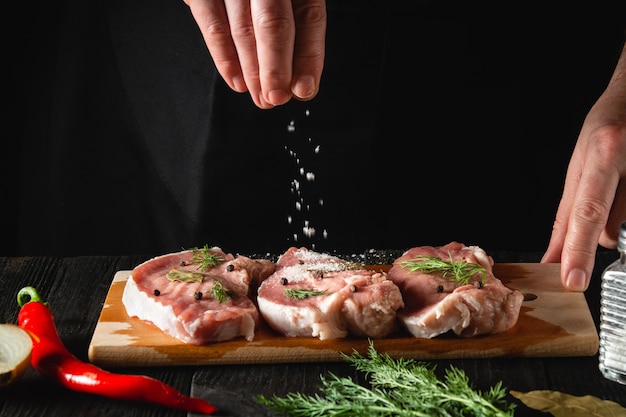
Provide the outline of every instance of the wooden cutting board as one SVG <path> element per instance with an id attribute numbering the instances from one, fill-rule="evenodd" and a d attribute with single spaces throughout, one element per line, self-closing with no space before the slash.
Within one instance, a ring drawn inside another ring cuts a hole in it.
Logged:
<path id="1" fill-rule="evenodd" d="M 559 277 L 560 264 L 518 263 L 494 265 L 494 274 L 508 287 L 520 290 L 525 296 L 518 321 L 513 328 L 503 333 L 464 339 L 448 334 L 431 339 L 414 338 L 405 331 L 386 338 L 373 340 L 376 350 L 396 358 L 401 357 L 417 359 L 460 358 L 595 356 L 599 343 L 598 334 L 583 293 L 568 292 L 563 289 Z M 90 344 L 88 354 L 91 361 L 104 367 L 137 366 L 166 366 L 191 365 L 341 361 L 340 351 L 349 355 L 355 350 L 365 354 L 370 343 L 366 338 L 351 338 L 322 341 L 316 338 L 287 337 L 279 335 L 263 323 L 251 342 L 241 339 L 198 346 L 186 344 L 163 333 L 153 325 L 128 316 L 121 301 L 124 285 L 131 271 L 120 271 L 115 274 Z M 370 268 L 388 270 L 389 266 L 374 266 Z"/>

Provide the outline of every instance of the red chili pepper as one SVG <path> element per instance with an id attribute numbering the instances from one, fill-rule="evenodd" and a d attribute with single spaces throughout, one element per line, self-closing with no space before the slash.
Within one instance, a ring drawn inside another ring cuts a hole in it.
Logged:
<path id="1" fill-rule="evenodd" d="M 58 334 L 53 316 L 46 303 L 42 302 L 36 290 L 30 286 L 20 289 L 17 298 L 21 308 L 18 317 L 18 324 L 30 333 L 33 341 L 31 357 L 31 364 L 38 371 L 69 389 L 99 395 L 116 399 L 149 402 L 180 410 L 197 413 L 212 414 L 217 411 L 216 407 L 201 399 L 187 396 L 161 381 L 142 375 L 128 375 L 109 372 L 91 363 L 81 361 L 65 348 Z"/>

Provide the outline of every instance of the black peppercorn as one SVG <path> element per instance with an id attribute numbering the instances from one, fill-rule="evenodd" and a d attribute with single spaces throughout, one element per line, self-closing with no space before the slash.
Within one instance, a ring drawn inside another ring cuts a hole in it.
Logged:
<path id="1" fill-rule="evenodd" d="M 288 282 L 287 278 L 283 277 L 280 280 L 281 285 L 287 285 L 288 283 Z"/>
<path id="2" fill-rule="evenodd" d="M 352 285 L 350 288 L 351 292 L 353 292 L 353 293 L 358 291 L 358 287 L 356 285 Z"/>
<path id="3" fill-rule="evenodd" d="M 202 299 L 203 294 L 201 293 L 203 292 L 198 291 L 194 293 L 194 297 L 197 301 L 198 300 Z"/>
<path id="4" fill-rule="evenodd" d="M 323 279 L 324 277 L 324 273 L 321 271 L 316 270 L 312 270 L 311 272 L 312 276 L 316 279 Z"/>
<path id="5" fill-rule="evenodd" d="M 438 285 L 437 288 L 437 293 L 442 293 L 444 289 L 442 285 Z"/>
<path id="6" fill-rule="evenodd" d="M 160 291 L 158 289 L 154 289 L 153 293 L 155 296 L 159 296 L 160 295 Z"/>
<path id="7" fill-rule="evenodd" d="M 234 270 L 235 269 L 234 265 L 230 264 L 226 266 L 228 267 L 226 268 L 228 272 L 230 272 Z"/>
<path id="8" fill-rule="evenodd" d="M 186 266 L 186 262 L 185 260 L 181 260 L 180 262 L 180 266 Z"/>

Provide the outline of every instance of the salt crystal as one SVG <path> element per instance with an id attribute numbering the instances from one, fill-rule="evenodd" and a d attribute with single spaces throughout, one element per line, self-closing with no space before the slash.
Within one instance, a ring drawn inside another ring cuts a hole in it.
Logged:
<path id="1" fill-rule="evenodd" d="M 303 232 L 306 236 L 310 238 L 314 236 L 315 234 L 315 228 L 311 227 L 303 227 Z"/>
<path id="2" fill-rule="evenodd" d="M 295 122 L 293 119 L 289 124 L 287 128 L 288 132 L 294 132 L 295 130 Z"/>
<path id="3" fill-rule="evenodd" d="M 285 145 L 285 150 L 287 150 L 290 157 L 295 161 L 298 177 L 302 177 L 309 183 L 315 182 L 316 176 L 314 172 L 306 170 L 301 161 L 307 161 L 307 157 L 311 159 L 312 155 L 319 154 L 322 146 L 313 144 L 313 137 L 307 136 L 303 138 L 305 142 L 299 144 L 295 142 L 295 149 L 291 149 L 289 145 Z M 301 212 L 312 213 L 312 208 L 309 200 L 314 201 L 315 195 L 309 195 L 309 189 L 314 190 L 311 192 L 320 192 L 304 185 L 296 179 L 292 179 L 290 186 L 291 193 L 295 198 L 295 210 Z M 292 234 L 295 242 L 304 237 L 313 238 L 316 234 L 316 228 L 307 220 L 303 221 L 301 217 L 293 216 L 289 213 L 287 220 L 289 225 L 298 223 L 302 224 L 302 232 Z M 289 132 L 296 132 L 296 119 L 289 121 L 287 128 Z M 318 197 L 318 204 L 314 207 L 320 207 L 324 206 L 324 202 L 322 198 Z M 307 108 L 304 113 L 307 117 L 311 114 Z M 327 238 L 327 232 L 325 229 L 323 233 L 324 238 Z M 309 242 L 312 248 L 316 246 L 313 242 Z M 298 140 L 302 135 L 293 137 Z M 306 144 L 306 148 L 302 146 Z"/>

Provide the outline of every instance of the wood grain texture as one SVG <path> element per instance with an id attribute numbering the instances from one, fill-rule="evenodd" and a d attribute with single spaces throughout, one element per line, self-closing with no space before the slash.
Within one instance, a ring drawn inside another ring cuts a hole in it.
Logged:
<path id="1" fill-rule="evenodd" d="M 392 356 L 419 359 L 487 358 L 502 357 L 559 357 L 596 355 L 598 347 L 598 334 L 583 293 L 569 292 L 563 289 L 559 277 L 560 264 L 518 263 L 503 263 L 494 265 L 494 273 L 505 285 L 519 290 L 527 296 L 522 306 L 518 322 L 513 328 L 503 333 L 463 339 L 449 334 L 430 339 L 414 338 L 406 332 L 400 332 L 384 339 L 375 340 L 376 349 Z M 316 338 L 286 337 L 278 334 L 262 323 L 252 342 L 241 339 L 198 346 L 186 344 L 163 333 L 153 325 L 128 316 L 121 301 L 122 294 L 129 271 L 118 271 L 113 279 L 89 346 L 89 360 L 102 366 L 170 366 L 226 364 L 300 363 L 311 362 L 342 361 L 340 352 L 348 354 L 355 350 L 365 353 L 370 342 L 364 338 L 351 338 L 321 341 Z M 388 269 L 388 266 L 372 266 L 371 268 Z"/>

